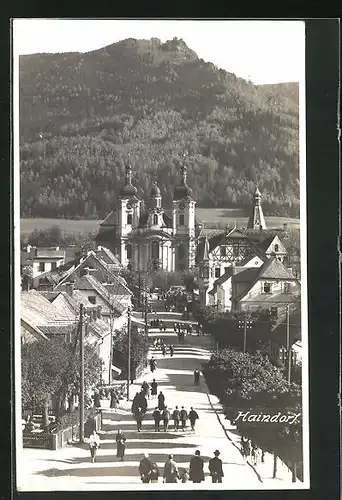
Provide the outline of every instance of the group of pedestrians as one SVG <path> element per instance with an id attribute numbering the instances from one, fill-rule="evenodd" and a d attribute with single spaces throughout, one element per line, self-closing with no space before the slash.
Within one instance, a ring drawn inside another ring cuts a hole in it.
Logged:
<path id="1" fill-rule="evenodd" d="M 196 422 L 199 418 L 198 413 L 191 407 L 189 412 L 182 406 L 180 410 L 177 405 L 171 412 L 165 404 L 165 397 L 161 391 L 158 398 L 158 405 L 155 409 L 152 415 L 154 421 L 155 427 L 155 432 L 160 432 L 160 425 L 163 421 L 163 428 L 164 432 L 168 431 L 171 419 L 173 422 L 173 428 L 175 432 L 181 429 L 185 431 L 187 427 L 187 421 L 190 420 L 191 430 L 194 431 Z"/>
<path id="2" fill-rule="evenodd" d="M 242 436 L 241 439 L 240 446 L 240 450 L 244 460 L 251 459 L 253 465 L 258 465 L 259 463 L 264 461 L 264 451 L 258 447 L 257 448 L 256 444 L 249 439 Z"/>
<path id="3" fill-rule="evenodd" d="M 163 482 L 168 483 L 178 483 L 179 481 L 183 483 L 190 481 L 194 483 L 200 483 L 205 480 L 204 465 L 204 461 L 200 454 L 200 450 L 196 450 L 194 455 L 190 461 L 189 468 L 181 472 L 174 458 L 173 454 L 168 455 L 168 457 L 164 465 L 163 476 Z M 145 453 L 143 458 L 140 462 L 139 467 L 139 472 L 143 483 L 157 482 L 160 476 L 159 468 L 156 463 L 152 461 L 147 453 Z M 224 476 L 222 464 L 222 460 L 219 458 L 220 452 L 219 450 L 215 450 L 214 457 L 210 459 L 208 465 L 209 473 L 212 479 L 212 483 L 222 483 L 222 479 Z"/>

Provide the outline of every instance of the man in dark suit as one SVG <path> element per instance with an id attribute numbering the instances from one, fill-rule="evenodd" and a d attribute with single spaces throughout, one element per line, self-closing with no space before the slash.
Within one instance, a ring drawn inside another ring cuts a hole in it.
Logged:
<path id="1" fill-rule="evenodd" d="M 219 450 L 215 450 L 214 454 L 214 458 L 213 458 L 209 460 L 209 468 L 210 474 L 212 478 L 212 483 L 222 483 L 222 477 L 224 477 L 224 475 L 222 465 L 222 460 L 218 458 L 220 454 Z"/>
<path id="2" fill-rule="evenodd" d="M 204 479 L 204 472 L 203 468 L 204 466 L 204 462 L 201 456 L 200 455 L 200 451 L 196 449 L 195 456 L 191 458 L 190 463 L 190 474 L 189 472 L 190 480 L 194 483 L 201 483 Z"/>

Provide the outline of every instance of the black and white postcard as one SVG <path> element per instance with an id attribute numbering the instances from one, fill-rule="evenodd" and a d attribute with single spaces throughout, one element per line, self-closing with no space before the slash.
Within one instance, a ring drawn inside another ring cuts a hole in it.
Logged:
<path id="1" fill-rule="evenodd" d="M 305 91 L 305 22 L 280 20 L 181 20 L 27 19 L 13 19 L 13 77 L 15 244 L 15 329 L 16 489 L 22 491 L 203 490 L 297 490 L 310 488 L 306 206 Z"/>

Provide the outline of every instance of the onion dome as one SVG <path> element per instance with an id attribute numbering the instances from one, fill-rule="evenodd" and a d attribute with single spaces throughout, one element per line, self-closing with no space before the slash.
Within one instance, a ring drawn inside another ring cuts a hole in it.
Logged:
<path id="1" fill-rule="evenodd" d="M 151 198 L 161 197 L 161 193 L 156 180 L 154 180 L 152 184 L 151 193 L 150 192 Z"/>
<path id="2" fill-rule="evenodd" d="M 192 198 L 193 195 L 192 190 L 187 184 L 187 168 L 183 165 L 181 168 L 181 181 L 179 185 L 174 188 L 174 192 L 173 196 L 174 200 L 178 200 Z"/>
<path id="3" fill-rule="evenodd" d="M 126 166 L 126 170 L 125 183 L 120 192 L 121 197 L 123 198 L 127 198 L 136 196 L 137 192 L 137 188 L 136 187 L 132 185 L 132 169 L 130 165 L 129 164 Z"/>

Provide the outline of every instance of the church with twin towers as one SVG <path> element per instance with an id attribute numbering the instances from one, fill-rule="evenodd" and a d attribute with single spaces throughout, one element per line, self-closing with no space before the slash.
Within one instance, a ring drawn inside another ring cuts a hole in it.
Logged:
<path id="1" fill-rule="evenodd" d="M 179 182 L 173 187 L 172 198 L 172 208 L 168 210 L 164 209 L 160 190 L 156 180 L 153 181 L 148 200 L 144 202 L 137 194 L 137 190 L 132 181 L 132 167 L 127 163 L 125 170 L 125 181 L 121 188 L 116 207 L 101 223 L 99 232 L 96 238 L 97 243 L 104 245 L 111 249 L 118 259 L 123 267 L 139 273 L 148 273 L 160 270 L 167 272 L 193 270 L 199 263 L 200 256 L 198 251 L 202 241 L 207 238 L 205 225 L 196 217 L 196 202 L 187 181 L 187 168 L 182 164 L 179 169 Z M 254 194 L 253 205 L 246 230 L 260 231 L 266 228 L 260 200 L 261 196 L 257 187 Z"/>

